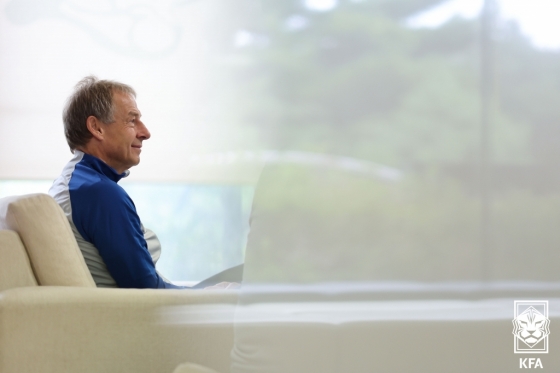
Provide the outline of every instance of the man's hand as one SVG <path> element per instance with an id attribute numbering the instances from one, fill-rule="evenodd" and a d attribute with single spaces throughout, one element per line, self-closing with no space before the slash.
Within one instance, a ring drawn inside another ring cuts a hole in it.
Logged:
<path id="1" fill-rule="evenodd" d="M 234 282 L 221 282 L 217 284 L 203 288 L 206 290 L 222 290 L 229 289 L 227 290 L 233 289 L 237 289 L 241 287 L 241 284 Z"/>

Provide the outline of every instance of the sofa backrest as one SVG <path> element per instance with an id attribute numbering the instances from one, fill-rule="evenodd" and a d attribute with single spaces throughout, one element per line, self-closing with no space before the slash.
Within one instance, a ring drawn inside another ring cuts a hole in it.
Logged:
<path id="1" fill-rule="evenodd" d="M 32 271 L 27 253 L 17 233 L 9 230 L 0 230 L 0 292 L 12 288 L 32 286 L 37 286 L 37 282 Z"/>
<path id="2" fill-rule="evenodd" d="M 77 244 L 68 221 L 62 210 L 50 195 L 43 194 L 31 194 L 27 195 L 7 197 L 0 200 L 0 229 L 5 229 L 17 232 L 27 252 L 34 275 L 39 285 L 50 286 L 96 287 Z"/>

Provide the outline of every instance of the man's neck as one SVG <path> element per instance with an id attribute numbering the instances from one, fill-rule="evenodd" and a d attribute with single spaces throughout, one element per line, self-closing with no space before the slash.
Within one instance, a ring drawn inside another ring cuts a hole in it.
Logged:
<path id="1" fill-rule="evenodd" d="M 90 140 L 90 142 L 84 146 L 80 147 L 77 147 L 76 150 L 78 150 L 86 154 L 88 154 L 97 158 L 106 164 L 110 167 L 114 169 L 117 173 L 121 174 L 128 170 L 124 169 L 126 170 L 121 170 L 116 168 L 112 165 L 107 162 L 104 153 L 98 148 L 92 145 Z"/>

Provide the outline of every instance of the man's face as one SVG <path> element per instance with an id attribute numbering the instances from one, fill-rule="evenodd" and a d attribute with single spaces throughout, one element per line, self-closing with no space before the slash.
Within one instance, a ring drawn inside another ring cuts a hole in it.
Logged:
<path id="1" fill-rule="evenodd" d="M 140 162 L 140 154 L 143 140 L 150 139 L 150 133 L 147 128 L 141 120 L 141 113 L 137 107 L 136 102 L 133 96 L 116 90 L 113 94 L 114 116 L 114 122 L 109 124 L 101 124 L 105 133 L 103 144 L 104 161 L 118 172 L 121 173 Z"/>

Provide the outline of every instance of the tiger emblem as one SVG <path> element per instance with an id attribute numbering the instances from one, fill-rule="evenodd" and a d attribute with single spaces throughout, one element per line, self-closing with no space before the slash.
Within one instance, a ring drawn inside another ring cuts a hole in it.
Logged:
<path id="1" fill-rule="evenodd" d="M 531 306 L 517 316 L 513 321 L 514 327 L 513 334 L 530 348 L 532 348 L 550 334 L 549 326 L 550 322 L 548 318 Z"/>

